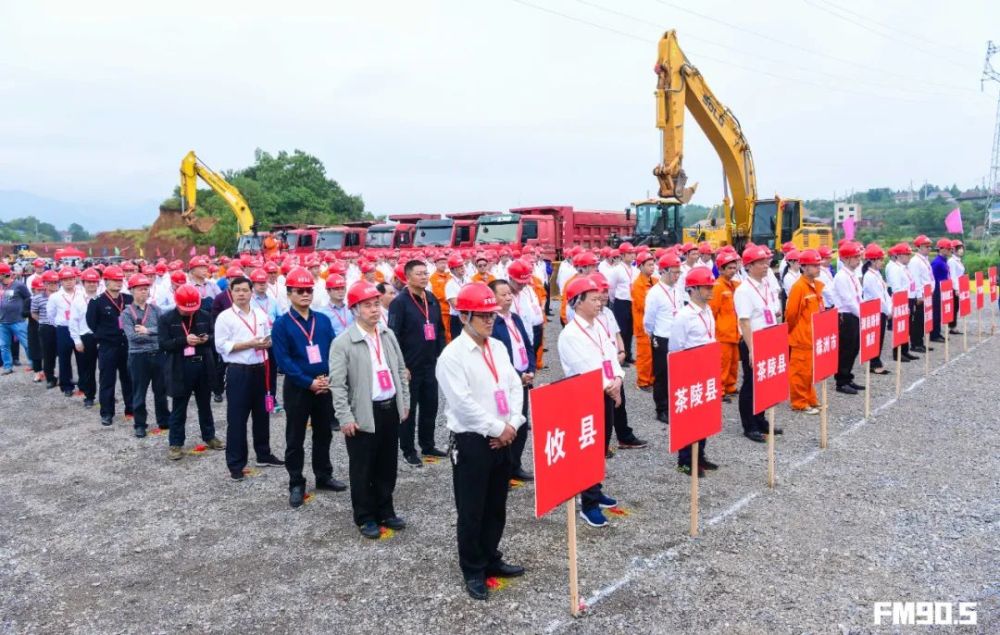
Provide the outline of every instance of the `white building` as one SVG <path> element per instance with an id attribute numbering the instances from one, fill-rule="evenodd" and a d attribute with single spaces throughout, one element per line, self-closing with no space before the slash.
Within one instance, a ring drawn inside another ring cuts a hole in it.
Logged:
<path id="1" fill-rule="evenodd" d="M 842 225 L 847 218 L 853 218 L 855 224 L 860 224 L 861 218 L 861 205 L 857 203 L 835 202 L 834 207 L 834 217 L 836 225 Z"/>

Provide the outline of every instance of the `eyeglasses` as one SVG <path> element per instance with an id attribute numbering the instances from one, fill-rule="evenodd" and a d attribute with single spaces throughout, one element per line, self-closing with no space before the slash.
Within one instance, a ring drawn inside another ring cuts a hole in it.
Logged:
<path id="1" fill-rule="evenodd" d="M 293 288 L 291 293 L 298 295 L 313 295 L 313 288 Z"/>

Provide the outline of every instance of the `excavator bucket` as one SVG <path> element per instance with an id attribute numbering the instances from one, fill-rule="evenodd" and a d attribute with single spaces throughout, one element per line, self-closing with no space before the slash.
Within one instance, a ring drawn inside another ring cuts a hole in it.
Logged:
<path id="1" fill-rule="evenodd" d="M 194 215 L 193 211 L 182 213 L 182 217 L 186 226 L 188 226 L 194 233 L 208 233 L 214 227 L 218 220 L 210 217 L 198 217 Z"/>

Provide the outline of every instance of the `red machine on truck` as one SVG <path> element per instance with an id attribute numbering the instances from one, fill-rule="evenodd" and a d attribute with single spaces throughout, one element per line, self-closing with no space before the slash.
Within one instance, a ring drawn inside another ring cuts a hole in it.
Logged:
<path id="1" fill-rule="evenodd" d="M 532 245 L 536 247 L 544 260 L 557 261 L 562 259 L 564 249 L 576 244 L 591 249 L 608 245 L 612 236 L 630 235 L 635 225 L 635 220 L 627 218 L 623 212 L 602 210 L 576 210 L 570 206 L 539 206 L 533 207 L 512 208 L 507 214 L 493 214 L 480 216 L 477 221 L 476 245 Z"/>
<path id="2" fill-rule="evenodd" d="M 413 247 L 417 226 L 421 221 L 439 219 L 439 214 L 401 214 L 389 215 L 387 219 L 394 222 L 374 224 L 367 228 L 365 247 L 379 249 L 403 249 Z"/>

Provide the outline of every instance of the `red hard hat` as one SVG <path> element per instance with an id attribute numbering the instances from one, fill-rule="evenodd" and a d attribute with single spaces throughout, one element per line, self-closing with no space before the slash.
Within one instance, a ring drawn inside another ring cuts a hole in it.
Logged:
<path id="1" fill-rule="evenodd" d="M 375 271 L 375 265 L 367 260 L 357 262 L 358 266 L 362 274 L 371 272 Z"/>
<path id="2" fill-rule="evenodd" d="M 702 241 L 698 246 L 698 253 L 705 255 L 710 255 L 714 253 L 711 246 L 708 242 Z"/>
<path id="3" fill-rule="evenodd" d="M 99 282 L 101 278 L 100 272 L 96 269 L 91 267 L 86 269 L 81 273 L 81 277 L 82 281 L 87 282 Z"/>
<path id="4" fill-rule="evenodd" d="M 364 280 L 360 280 L 351 285 L 347 293 L 347 305 L 350 308 L 361 302 L 381 296 L 376 285 Z"/>
<path id="5" fill-rule="evenodd" d="M 714 286 L 715 278 L 711 270 L 708 267 L 700 266 L 690 270 L 687 275 L 684 284 L 686 288 L 692 287 L 709 286 Z"/>
<path id="6" fill-rule="evenodd" d="M 156 276 L 156 270 L 153 266 L 149 265 L 145 265 L 139 270 L 143 275 L 150 276 Z"/>
<path id="7" fill-rule="evenodd" d="M 597 265 L 598 261 L 592 252 L 588 251 L 584 251 L 573 257 L 573 266 L 578 268 Z"/>
<path id="8" fill-rule="evenodd" d="M 31 279 L 31 290 L 39 290 L 43 289 L 45 284 L 44 275 L 37 275 Z"/>
<path id="9" fill-rule="evenodd" d="M 193 256 L 189 261 L 188 266 L 189 270 L 200 266 L 204 266 L 206 267 L 210 264 L 207 258 L 203 256 Z"/>
<path id="10" fill-rule="evenodd" d="M 346 275 L 347 271 L 347 266 L 344 262 L 340 261 L 334 261 L 328 266 L 327 271 L 329 273 L 335 273 L 341 275 Z"/>
<path id="11" fill-rule="evenodd" d="M 36 268 L 40 268 L 45 266 L 45 261 L 41 258 L 36 258 L 33 262 L 33 266 Z"/>
<path id="12" fill-rule="evenodd" d="M 187 276 L 184 272 L 180 270 L 175 271 L 171 272 L 170 281 L 175 284 L 182 285 L 187 283 Z"/>
<path id="13" fill-rule="evenodd" d="M 871 243 L 864 249 L 864 258 L 870 260 L 875 259 L 880 260 L 884 258 L 885 254 L 883 250 L 880 246 L 875 243 Z"/>
<path id="14" fill-rule="evenodd" d="M 11 267 L 5 262 L 0 262 L 0 275 L 9 275 L 12 271 Z"/>
<path id="15" fill-rule="evenodd" d="M 399 263 L 394 269 L 394 274 L 396 278 L 402 282 L 406 282 L 405 263 Z"/>
<path id="16" fill-rule="evenodd" d="M 311 289 L 315 286 L 313 277 L 305 268 L 299 267 L 295 267 L 291 269 L 286 277 L 285 286 L 288 288 L 307 288 Z"/>
<path id="17" fill-rule="evenodd" d="M 243 269 L 237 265 L 233 265 L 227 269 L 226 274 L 226 279 L 234 279 L 238 277 L 242 277 L 245 275 Z"/>
<path id="18" fill-rule="evenodd" d="M 462 257 L 459 253 L 453 253 L 447 260 L 447 265 L 449 269 L 453 269 L 463 267 L 465 263 L 464 259 Z"/>
<path id="19" fill-rule="evenodd" d="M 720 250 L 720 251 L 716 258 L 716 265 L 720 270 L 732 262 L 737 262 L 740 258 L 738 254 L 733 250 Z"/>
<path id="20" fill-rule="evenodd" d="M 508 268 L 508 275 L 510 276 L 511 280 L 519 284 L 527 284 L 531 282 L 532 270 L 528 264 L 520 260 L 515 260 Z"/>
<path id="21" fill-rule="evenodd" d="M 475 312 L 495 312 L 499 310 L 494 293 L 486 284 L 479 282 L 464 285 L 460 290 L 455 301 L 455 310 L 462 312 L 468 311 Z"/>
<path id="22" fill-rule="evenodd" d="M 832 250 L 829 246 L 821 245 L 818 249 L 818 253 L 821 259 L 824 258 L 830 258 L 832 255 Z"/>
<path id="23" fill-rule="evenodd" d="M 785 259 L 788 261 L 798 261 L 800 258 L 800 253 L 797 249 L 793 248 L 785 253 Z"/>
<path id="24" fill-rule="evenodd" d="M 590 291 L 597 291 L 598 287 L 594 280 L 587 276 L 577 276 L 570 281 L 566 286 L 565 293 L 568 301 L 583 293 Z"/>
<path id="25" fill-rule="evenodd" d="M 72 266 L 65 266 L 60 269 L 58 273 L 60 280 L 75 278 L 79 275 L 78 271 Z"/>
<path id="26" fill-rule="evenodd" d="M 151 282 L 148 277 L 142 274 L 138 273 L 129 277 L 128 281 L 128 285 L 130 289 L 137 287 L 150 286 Z"/>
<path id="27" fill-rule="evenodd" d="M 802 251 L 799 257 L 799 261 L 800 265 L 821 265 L 821 256 L 816 250 L 808 249 L 803 251 Z"/>
<path id="28" fill-rule="evenodd" d="M 168 263 L 168 269 L 172 271 L 181 270 L 183 267 L 183 263 L 179 260 L 175 260 Z"/>
<path id="29" fill-rule="evenodd" d="M 912 250 L 909 244 L 901 242 L 894 246 L 895 255 L 912 255 Z"/>
<path id="30" fill-rule="evenodd" d="M 916 237 L 913 242 L 918 247 L 925 245 L 931 245 L 932 241 L 925 235 L 921 234 Z"/>
<path id="31" fill-rule="evenodd" d="M 194 311 L 199 309 L 201 305 L 201 296 L 196 288 L 188 284 L 184 284 L 177 288 L 174 296 L 175 302 L 178 308 L 188 311 Z"/>
<path id="32" fill-rule="evenodd" d="M 57 283 L 59 280 L 59 274 L 54 270 L 47 270 L 42 274 L 42 278 L 45 283 Z"/>
<path id="33" fill-rule="evenodd" d="M 618 249 L 621 254 L 632 253 L 635 249 L 633 245 L 629 242 L 622 242 L 618 247 Z"/>
<path id="34" fill-rule="evenodd" d="M 251 273 L 249 277 L 252 283 L 266 283 L 268 274 L 263 268 L 255 268 Z"/>
<path id="35" fill-rule="evenodd" d="M 599 254 L 601 258 L 607 258 L 610 256 L 611 248 L 607 246 L 603 246 L 599 251 Z"/>
<path id="36" fill-rule="evenodd" d="M 607 279 L 602 273 L 598 272 L 592 272 L 588 277 L 596 284 L 599 291 L 605 291 L 609 289 L 609 284 Z"/>
<path id="37" fill-rule="evenodd" d="M 124 280 L 124 274 L 121 268 L 112 265 L 105 268 L 103 273 L 103 277 L 105 280 L 122 281 Z"/>
<path id="38" fill-rule="evenodd" d="M 639 266 L 650 260 L 655 260 L 654 255 L 650 252 L 646 250 L 641 250 L 637 252 L 636 257 L 635 264 Z"/>
<path id="39" fill-rule="evenodd" d="M 344 277 L 339 274 L 328 274 L 325 284 L 326 289 L 345 288 L 346 286 L 346 281 Z"/>
<path id="40" fill-rule="evenodd" d="M 697 249 L 696 245 L 692 243 L 686 243 L 680 246 L 680 250 L 682 254 L 686 254 L 693 250 Z"/>
<path id="41" fill-rule="evenodd" d="M 953 248 L 964 247 L 964 243 L 959 239 L 955 239 L 951 241 L 952 245 Z"/>
<path id="42" fill-rule="evenodd" d="M 795 245 L 794 242 L 790 241 L 786 241 L 782 246 L 782 251 L 786 254 L 795 249 Z"/>
<path id="43" fill-rule="evenodd" d="M 264 266 L 265 275 L 266 274 L 278 273 L 280 269 L 278 265 L 272 261 L 268 261 Z"/>
<path id="44" fill-rule="evenodd" d="M 841 244 L 838 255 L 841 259 L 854 257 L 862 255 L 862 250 L 859 244 L 853 241 L 848 241 Z"/>
<path id="45" fill-rule="evenodd" d="M 764 247 L 758 246 L 752 246 L 746 248 L 743 253 L 742 258 L 743 264 L 747 265 L 760 260 L 769 260 L 770 258 L 769 250 Z"/>
<path id="46" fill-rule="evenodd" d="M 130 261 L 125 261 L 121 266 L 123 272 L 133 272 L 137 270 L 136 265 Z"/>
<path id="47" fill-rule="evenodd" d="M 952 241 L 946 238 L 942 238 L 937 241 L 937 250 L 946 249 L 950 249 L 954 247 Z"/>

